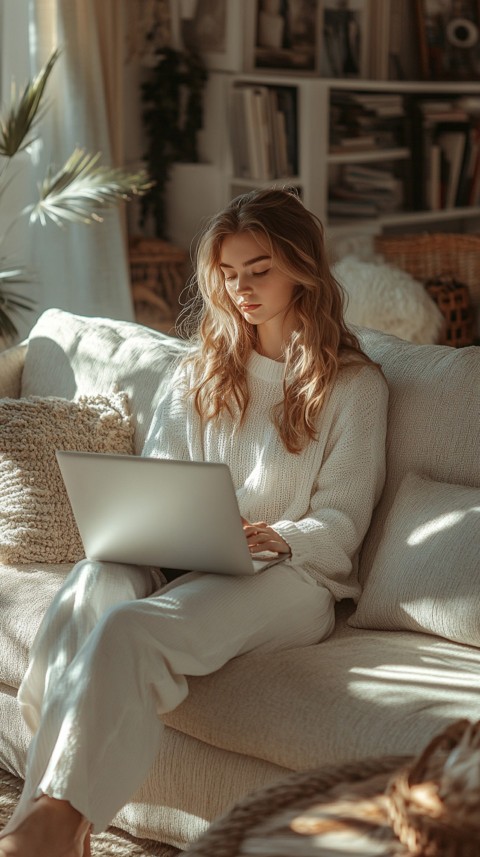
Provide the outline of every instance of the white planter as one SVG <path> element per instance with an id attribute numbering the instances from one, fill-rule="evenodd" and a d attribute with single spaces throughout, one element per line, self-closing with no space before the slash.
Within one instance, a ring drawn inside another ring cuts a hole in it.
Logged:
<path id="1" fill-rule="evenodd" d="M 168 238 L 174 244 L 184 249 L 189 250 L 205 221 L 222 207 L 222 190 L 221 173 L 218 167 L 210 164 L 198 163 L 180 163 L 174 165 L 167 189 L 167 220 Z"/>

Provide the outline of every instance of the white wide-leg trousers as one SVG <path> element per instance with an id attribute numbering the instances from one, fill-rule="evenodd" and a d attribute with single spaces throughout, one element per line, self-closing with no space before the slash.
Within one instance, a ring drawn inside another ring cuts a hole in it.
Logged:
<path id="1" fill-rule="evenodd" d="M 159 575 L 144 568 L 84 560 L 75 566 L 44 617 L 32 649 L 30 664 L 17 696 L 24 717 L 34 734 L 29 750 L 25 788 L 9 827 L 23 814 L 28 802 L 42 794 L 67 800 L 91 822 L 95 832 L 102 831 L 144 781 L 159 749 L 163 726 L 160 715 L 175 708 L 188 694 L 187 676 L 212 674 L 233 657 L 255 650 L 270 651 L 318 643 L 332 632 L 334 623 L 334 599 L 328 590 L 283 563 L 248 578 L 213 574 L 188 573 L 158 589 Z"/>

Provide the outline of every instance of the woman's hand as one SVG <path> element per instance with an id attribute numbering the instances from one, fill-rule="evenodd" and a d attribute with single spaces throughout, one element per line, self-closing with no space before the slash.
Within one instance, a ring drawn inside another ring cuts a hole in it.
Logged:
<path id="1" fill-rule="evenodd" d="M 281 536 L 272 528 L 267 525 L 266 522 L 259 522 L 251 523 L 242 517 L 242 523 L 250 552 L 254 554 L 266 551 L 273 552 L 279 554 L 291 554 L 291 550 L 289 546 Z"/>

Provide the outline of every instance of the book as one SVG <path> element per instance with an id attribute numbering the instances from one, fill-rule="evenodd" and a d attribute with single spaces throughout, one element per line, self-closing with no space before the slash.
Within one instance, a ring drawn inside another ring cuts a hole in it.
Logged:
<path id="1" fill-rule="evenodd" d="M 473 169 L 468 201 L 468 204 L 473 207 L 480 206 L 480 143 L 477 143 L 476 150 L 476 157 Z"/>
<path id="2" fill-rule="evenodd" d="M 464 160 L 461 170 L 459 181 L 459 187 L 457 195 L 457 206 L 467 206 L 476 204 L 472 202 L 473 197 L 472 192 L 477 162 L 480 154 L 480 119 L 477 119 L 472 125 L 469 132 Z"/>
<path id="3" fill-rule="evenodd" d="M 244 178 L 249 177 L 248 146 L 246 132 L 246 122 L 244 102 L 244 97 L 242 92 L 237 86 L 232 89 L 230 116 L 230 134 L 234 175 Z"/>
<path id="4" fill-rule="evenodd" d="M 357 186 L 377 187 L 381 187 L 389 189 L 394 189 L 398 183 L 393 171 L 374 167 L 368 167 L 358 164 L 349 164 L 344 167 L 343 174 L 343 179 L 348 182 Z"/>
<path id="5" fill-rule="evenodd" d="M 467 204 L 469 188 L 471 180 L 471 157 L 473 142 L 474 129 L 472 125 L 466 132 L 464 150 L 458 178 L 455 202 L 455 207 L 461 207 Z"/>
<path id="6" fill-rule="evenodd" d="M 256 122 L 257 150 L 259 165 L 260 180 L 269 180 L 275 178 L 274 173 L 272 147 L 272 130 L 270 126 L 270 118 L 268 96 L 268 89 L 264 86 L 255 86 L 252 90 L 252 95 Z"/>
<path id="7" fill-rule="evenodd" d="M 455 100 L 451 101 L 443 101 L 442 100 L 423 100 L 419 102 L 419 107 L 425 121 L 440 122 L 456 122 L 469 120 L 469 114 L 466 110 L 459 106 Z"/>
<path id="8" fill-rule="evenodd" d="M 245 126 L 246 130 L 248 177 L 257 180 L 261 180 L 263 167 L 260 150 L 258 116 L 254 93 L 254 88 L 251 86 L 243 86 L 238 89 L 242 95 Z"/>
<path id="9" fill-rule="evenodd" d="M 292 176 L 296 175 L 298 171 L 298 137 L 296 88 L 289 86 L 277 86 L 276 88 L 278 110 L 284 114 L 285 136 L 287 155 L 287 175 Z"/>
<path id="10" fill-rule="evenodd" d="M 461 169 L 463 160 L 467 137 L 468 127 L 464 127 L 453 130 L 446 130 L 438 129 L 437 136 L 437 142 L 445 159 L 447 167 L 447 181 L 445 197 L 445 208 L 451 208 L 455 207 Z"/>
<path id="11" fill-rule="evenodd" d="M 365 188 L 359 189 L 345 185 L 335 185 L 331 190 L 329 198 L 329 202 L 336 202 L 341 201 L 352 204 L 352 213 L 354 208 L 362 206 L 368 206 L 368 211 L 373 213 L 373 207 L 376 214 L 381 214 L 397 210 L 401 207 L 402 201 L 401 186 L 395 191 L 386 191 L 376 188 Z M 341 208 L 346 209 L 346 205 L 338 206 L 339 212 Z M 366 207 L 364 212 L 367 213 Z"/>
<path id="12" fill-rule="evenodd" d="M 291 174 L 290 166 L 288 158 L 286 120 L 285 115 L 282 111 L 277 109 L 275 114 L 276 132 L 274 141 L 276 164 L 276 178 L 286 177 Z"/>
<path id="13" fill-rule="evenodd" d="M 370 0 L 369 16 L 370 48 L 370 75 L 373 79 L 382 80 L 388 79 L 389 53 L 390 9 L 390 5 L 389 0 Z"/>
<path id="14" fill-rule="evenodd" d="M 426 179 L 426 207 L 430 210 L 439 210 L 442 206 L 441 152 L 441 147 L 437 144 L 433 144 L 430 148 L 429 167 Z"/>
<path id="15" fill-rule="evenodd" d="M 342 153 L 350 151 L 361 151 L 365 150 L 367 151 L 373 148 L 376 143 L 376 137 L 371 134 L 363 134 L 353 137 L 346 137 L 340 140 L 335 144 L 330 147 L 330 153 Z"/>

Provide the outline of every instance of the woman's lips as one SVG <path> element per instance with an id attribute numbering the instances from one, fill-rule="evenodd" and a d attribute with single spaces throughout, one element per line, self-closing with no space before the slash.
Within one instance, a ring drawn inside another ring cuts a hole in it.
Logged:
<path id="1" fill-rule="evenodd" d="M 262 305 L 253 303 L 251 304 L 240 304 L 239 307 L 243 312 L 251 312 L 260 307 Z"/>

